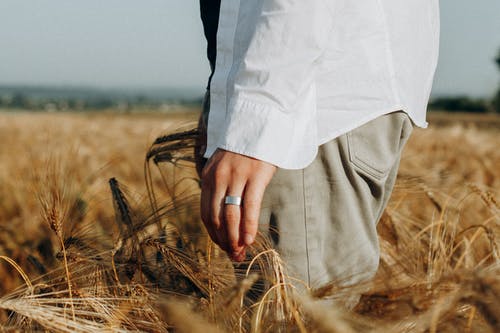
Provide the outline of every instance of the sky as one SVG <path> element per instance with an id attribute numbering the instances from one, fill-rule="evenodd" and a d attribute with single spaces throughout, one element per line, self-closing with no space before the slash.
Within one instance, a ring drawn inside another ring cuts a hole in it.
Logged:
<path id="1" fill-rule="evenodd" d="M 88 86 L 107 88 L 164 88 L 197 89 L 203 91 L 209 71 L 208 63 L 205 56 L 205 42 L 199 17 L 198 0 L 0 0 L 0 84 L 11 84 Z M 440 59 L 435 78 L 433 96 L 463 94 L 477 97 L 490 97 L 498 87 L 500 74 L 493 61 L 500 47 L 500 0 L 441 0 L 441 36 Z"/>

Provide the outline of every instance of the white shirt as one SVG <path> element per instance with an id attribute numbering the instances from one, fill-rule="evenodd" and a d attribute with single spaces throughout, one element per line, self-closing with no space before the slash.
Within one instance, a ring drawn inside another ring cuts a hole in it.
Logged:
<path id="1" fill-rule="evenodd" d="M 217 38 L 217 53 L 216 66 L 210 88 L 211 97 L 205 158 L 210 156 L 219 148 L 256 158 L 286 169 L 298 169 L 306 167 L 315 158 L 318 146 L 343 134 L 381 115 L 398 110 L 406 111 L 417 126 L 426 127 L 425 115 L 438 55 L 439 31 L 439 0 L 222 0 Z"/>

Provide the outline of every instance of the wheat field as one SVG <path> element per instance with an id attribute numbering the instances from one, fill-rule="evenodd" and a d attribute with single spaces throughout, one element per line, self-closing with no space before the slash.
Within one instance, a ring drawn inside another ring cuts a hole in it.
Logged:
<path id="1" fill-rule="evenodd" d="M 381 246 L 380 270 L 371 282 L 342 288 L 342 281 L 335 281 L 303 294 L 297 293 L 278 254 L 261 238 L 251 250 L 253 256 L 244 264 L 235 266 L 209 240 L 198 218 L 199 189 L 192 154 L 195 135 L 196 110 L 174 114 L 64 113 L 0 113 L 0 332 L 37 331 L 62 332 L 364 332 L 500 332 L 500 261 L 499 256 L 500 122 L 498 117 L 431 115 L 429 130 L 416 129 L 405 149 L 395 190 L 378 226 Z M 360 302 L 352 309 L 343 307 L 344 302 L 361 293 Z"/>

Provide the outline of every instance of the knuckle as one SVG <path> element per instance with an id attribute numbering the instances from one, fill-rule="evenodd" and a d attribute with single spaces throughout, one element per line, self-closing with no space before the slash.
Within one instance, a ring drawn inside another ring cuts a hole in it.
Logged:
<path id="1" fill-rule="evenodd" d="M 226 209 L 224 215 L 225 213 L 225 217 L 228 222 L 232 222 L 236 221 L 239 218 L 238 213 L 237 213 L 232 209 Z"/>
<path id="2" fill-rule="evenodd" d="M 250 205 L 245 205 L 244 216 L 244 220 L 247 221 L 251 221 L 258 220 L 260 213 L 260 205 L 258 204 L 248 204 Z"/>
<path id="3" fill-rule="evenodd" d="M 249 227 L 254 227 L 258 225 L 258 219 L 254 216 L 245 216 L 244 221 L 244 226 L 247 230 L 248 228 Z"/>
<path id="4" fill-rule="evenodd" d="M 250 204 L 245 204 L 244 216 L 243 217 L 244 224 L 252 227 L 259 224 L 258 223 L 260 214 L 260 203 L 258 202 L 254 202 Z"/>
<path id="5" fill-rule="evenodd" d="M 230 171 L 227 167 L 221 166 L 219 166 L 214 172 L 215 179 L 222 179 L 226 178 L 230 175 Z"/>
<path id="6" fill-rule="evenodd" d="M 231 169 L 230 172 L 231 176 L 236 179 L 244 177 L 247 173 L 247 171 L 244 166 L 239 166 L 241 167 Z"/>
<path id="7" fill-rule="evenodd" d="M 246 209 L 251 210 L 255 210 L 259 208 L 260 206 L 260 200 L 259 200 L 255 198 L 245 198 L 244 202 L 245 208 Z"/>
<path id="8" fill-rule="evenodd" d="M 214 213 L 211 213 L 210 218 L 210 224 L 216 227 L 217 228 L 219 228 L 220 224 L 220 221 L 218 215 Z"/>
<path id="9" fill-rule="evenodd" d="M 255 236 L 256 233 L 258 229 L 258 222 L 255 220 L 248 220 L 246 221 L 245 221 L 243 229 L 245 233 L 248 233 L 254 236 Z"/>

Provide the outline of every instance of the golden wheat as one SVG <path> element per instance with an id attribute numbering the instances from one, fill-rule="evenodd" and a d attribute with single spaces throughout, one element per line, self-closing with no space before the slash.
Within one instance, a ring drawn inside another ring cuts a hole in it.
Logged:
<path id="1" fill-rule="evenodd" d="M 0 260 L 0 327 L 0 331 L 28 331 L 81 332 L 96 331 L 197 332 L 278 332 L 495 332 L 500 330 L 499 188 L 500 176 L 500 152 L 497 148 L 500 130 L 497 117 L 485 127 L 483 122 L 468 118 L 460 122 L 441 116 L 437 127 L 416 131 L 405 150 L 395 191 L 379 225 L 381 260 L 379 272 L 372 281 L 348 287 L 335 280 L 304 295 L 296 293 L 279 255 L 261 238 L 251 250 L 253 260 L 235 267 L 205 234 L 198 217 L 198 182 L 193 165 L 192 151 L 196 132 L 188 129 L 196 119 L 196 113 L 180 115 L 58 114 L 0 113 Z M 349 310 L 353 295 L 364 295 L 355 307 Z"/>

